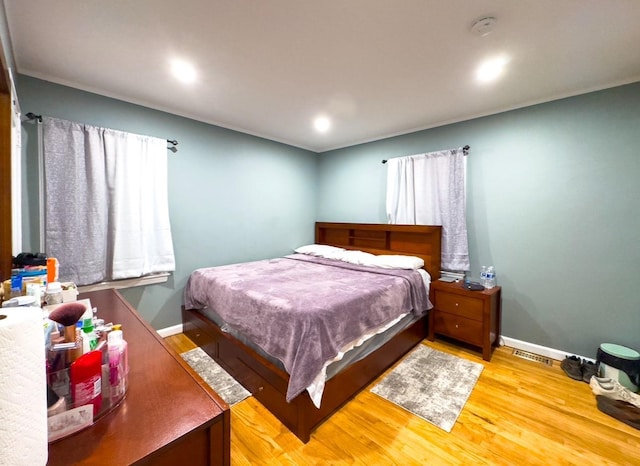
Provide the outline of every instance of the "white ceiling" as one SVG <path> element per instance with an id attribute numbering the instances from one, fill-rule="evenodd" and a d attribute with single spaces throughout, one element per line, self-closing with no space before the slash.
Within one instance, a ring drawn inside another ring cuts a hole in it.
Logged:
<path id="1" fill-rule="evenodd" d="M 316 151 L 323 151 L 396 135 L 626 83 L 640 81 L 640 0 L 179 0 L 4 0 L 17 72 Z M 504 76 L 495 83 L 478 85 L 473 73 L 482 60 L 501 53 L 511 57 Z M 169 60 L 175 56 L 192 62 L 198 72 L 197 82 L 187 87 L 169 74 Z M 493 33 L 482 38 L 469 32 L 475 20 L 490 15 L 498 19 Z M 319 113 L 331 117 L 333 126 L 326 134 L 316 133 L 311 122 Z"/>

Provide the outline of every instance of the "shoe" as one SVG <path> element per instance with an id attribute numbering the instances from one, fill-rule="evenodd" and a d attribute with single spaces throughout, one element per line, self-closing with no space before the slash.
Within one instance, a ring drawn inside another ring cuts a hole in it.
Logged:
<path id="1" fill-rule="evenodd" d="M 637 429 L 640 429 L 640 409 L 633 405 L 624 401 L 612 399 L 602 395 L 596 395 L 597 406 L 600 411 L 628 425 Z"/>
<path id="2" fill-rule="evenodd" d="M 624 401 L 633 405 L 638 408 L 640 408 L 640 396 L 632 392 L 615 380 L 611 378 L 601 378 L 593 375 L 589 383 L 592 390 L 595 395 L 602 395 L 615 400 Z"/>
<path id="3" fill-rule="evenodd" d="M 575 380 L 581 381 L 583 380 L 582 367 L 582 360 L 575 356 L 569 356 L 563 360 L 560 365 L 564 372 L 571 378 Z"/>
<path id="4" fill-rule="evenodd" d="M 598 369 L 598 364 L 590 361 L 585 361 L 582 367 L 582 380 L 587 383 L 589 383 L 592 376 L 597 375 Z"/>

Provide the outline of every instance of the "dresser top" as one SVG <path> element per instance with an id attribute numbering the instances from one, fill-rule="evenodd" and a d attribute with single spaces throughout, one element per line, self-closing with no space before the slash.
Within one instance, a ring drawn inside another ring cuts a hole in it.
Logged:
<path id="1" fill-rule="evenodd" d="M 165 344 L 162 339 L 125 300 L 119 293 L 113 290 L 103 290 L 83 294 L 79 298 L 89 298 L 93 306 L 97 308 L 97 315 L 109 322 L 122 324 L 123 335 L 128 344 L 128 359 L 129 363 L 128 388 L 125 398 L 120 405 L 94 423 L 91 427 L 49 445 L 49 465 L 90 464 L 132 464 L 166 447 L 172 442 L 193 431 L 209 425 L 229 408 L 209 386 L 201 380 L 182 358 Z"/>

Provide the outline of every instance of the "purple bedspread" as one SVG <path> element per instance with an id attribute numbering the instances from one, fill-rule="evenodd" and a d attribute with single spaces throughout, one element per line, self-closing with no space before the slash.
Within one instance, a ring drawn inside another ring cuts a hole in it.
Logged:
<path id="1" fill-rule="evenodd" d="M 303 391 L 314 379 L 326 361 L 332 360 L 343 346 L 367 332 L 410 311 L 420 315 L 431 307 L 422 278 L 418 272 L 410 270 L 379 269 L 297 254 L 281 258 L 198 269 L 191 274 L 185 287 L 184 298 L 186 309 L 203 309 L 209 306 L 229 325 L 247 336 L 267 353 L 281 361 L 290 376 L 286 399 L 290 401 Z"/>

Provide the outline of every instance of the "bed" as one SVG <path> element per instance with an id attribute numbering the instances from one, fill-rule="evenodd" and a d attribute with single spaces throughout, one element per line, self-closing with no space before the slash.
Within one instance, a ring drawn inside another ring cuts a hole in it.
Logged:
<path id="1" fill-rule="evenodd" d="M 303 442 L 308 442 L 313 431 L 343 405 L 427 336 L 427 314 L 422 312 L 403 313 L 389 325 L 381 327 L 381 333 L 371 340 L 379 341 L 368 350 L 354 357 L 345 356 L 342 360 L 326 367 L 327 379 L 321 392 L 321 404 L 311 391 L 290 388 L 298 381 L 294 360 L 272 358 L 264 349 L 263 343 L 257 345 L 241 331 L 230 331 L 224 320 L 209 306 L 205 305 L 206 298 L 186 298 L 182 313 L 184 332 L 247 389 L 292 432 Z M 403 255 L 419 257 L 424 261 L 424 267 L 433 281 L 440 276 L 441 227 L 433 226 L 337 223 L 320 222 L 315 225 L 315 243 L 380 255 Z M 225 300 L 233 306 L 237 303 L 239 309 L 247 305 L 243 298 Z M 306 263 L 307 259 L 294 256 L 283 259 Z M 194 271 L 185 289 L 186 297 L 191 282 L 198 271 Z M 335 343 L 339 346 L 344 342 L 323 341 L 323 345 Z M 378 309 L 372 304 L 371 313 L 377 316 Z M 410 281 L 393 276 L 391 280 Z M 346 326 L 347 331 L 354 327 L 353 323 Z M 282 261 L 273 259 L 273 264 L 277 265 Z M 307 363 L 296 366 L 308 367 Z M 357 348 L 347 354 L 356 353 Z"/>

